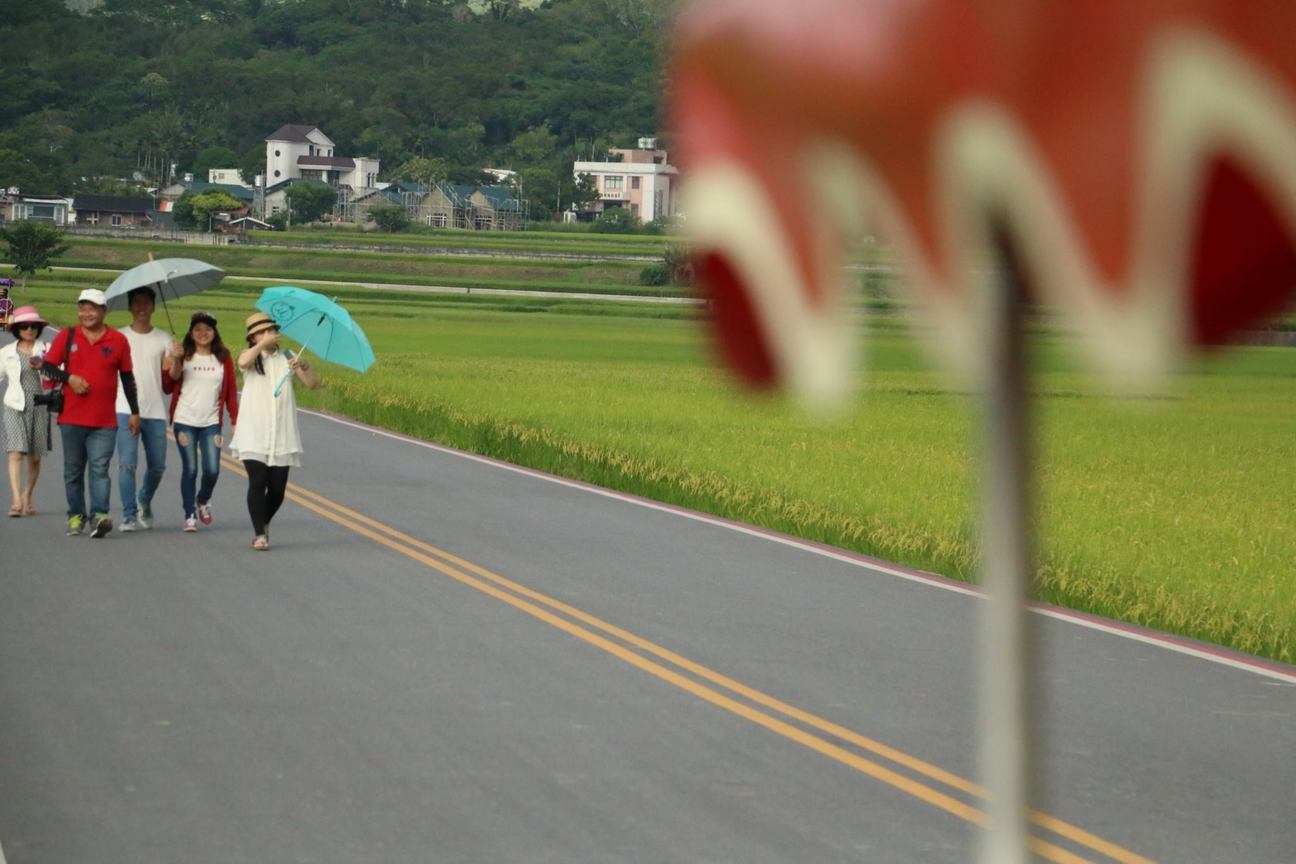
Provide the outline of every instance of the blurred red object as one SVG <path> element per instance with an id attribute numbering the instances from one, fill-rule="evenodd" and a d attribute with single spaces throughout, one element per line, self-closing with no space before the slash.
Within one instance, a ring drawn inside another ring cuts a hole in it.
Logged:
<path id="1" fill-rule="evenodd" d="M 672 76 L 672 113 L 681 165 L 689 179 L 683 212 L 697 246 L 698 273 L 710 294 L 728 360 L 755 383 L 840 388 L 850 358 L 837 304 L 844 293 L 842 246 L 853 236 L 881 233 L 898 249 L 906 282 L 926 303 L 957 362 L 979 366 L 982 298 L 1000 260 L 1018 275 L 1031 300 L 1060 307 L 1111 367 L 1126 371 L 1163 369 L 1190 345 L 1220 342 L 1242 327 L 1282 309 L 1296 286 L 1296 50 L 1296 4 L 1285 0 L 1086 0 L 1083 4 L 1018 0 L 715 0 L 695 4 L 680 17 Z"/>

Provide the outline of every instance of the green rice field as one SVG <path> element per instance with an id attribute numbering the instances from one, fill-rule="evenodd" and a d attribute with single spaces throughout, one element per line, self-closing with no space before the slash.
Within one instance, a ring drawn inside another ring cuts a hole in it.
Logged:
<path id="1" fill-rule="evenodd" d="M 978 401 L 932 365 L 913 333 L 893 319 L 861 319 L 865 349 L 858 394 L 836 419 L 815 419 L 785 399 L 745 395 L 713 364 L 703 329 L 691 310 L 646 304 L 394 294 L 356 288 L 342 297 L 369 335 L 380 362 L 366 375 L 326 366 L 326 388 L 299 396 L 305 404 L 475 452 L 748 522 L 962 579 L 973 579 L 977 563 Z M 1202 361 L 1174 376 L 1155 399 L 1109 398 L 1074 356 L 1067 340 L 1045 332 L 1035 337 L 1038 432 L 1038 595 L 1041 599 L 1296 663 L 1296 349 L 1240 347 Z M 179 321 L 193 308 L 209 308 L 235 335 L 258 290 L 250 287 L 210 292 L 172 306 Z M 70 318 L 75 288 L 92 277 L 34 279 L 29 294 L 56 323 Z"/>

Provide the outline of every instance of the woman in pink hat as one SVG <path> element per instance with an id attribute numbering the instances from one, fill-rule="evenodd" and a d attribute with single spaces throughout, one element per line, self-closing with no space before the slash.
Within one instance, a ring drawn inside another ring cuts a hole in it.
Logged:
<path id="1" fill-rule="evenodd" d="M 32 498 L 39 473 L 42 456 L 51 449 L 51 432 L 49 411 L 45 405 L 35 403 L 33 397 L 43 391 L 41 375 L 29 366 L 28 358 L 43 356 L 48 345 L 39 340 L 47 323 L 33 305 L 15 309 L 6 327 L 17 341 L 0 348 L 0 384 L 4 384 L 3 393 L 3 431 L 12 499 L 8 513 L 10 517 L 35 514 Z M 24 457 L 27 465 L 25 484 L 22 476 Z"/>

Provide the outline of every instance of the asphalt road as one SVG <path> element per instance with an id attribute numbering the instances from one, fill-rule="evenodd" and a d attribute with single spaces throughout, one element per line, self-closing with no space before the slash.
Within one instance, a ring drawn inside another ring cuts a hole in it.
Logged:
<path id="1" fill-rule="evenodd" d="M 51 454 L 39 488 L 40 516 L 0 521 L 0 863 L 175 862 L 509 862 L 687 864 L 786 862 L 968 862 L 975 854 L 980 808 L 974 747 L 973 620 L 980 601 L 963 588 L 838 553 L 304 413 L 305 467 L 293 471 L 293 494 L 272 527 L 272 552 L 252 552 L 241 477 L 228 463 L 215 493 L 216 525 L 183 535 L 174 447 L 152 531 L 97 540 L 63 537 L 60 451 Z M 1042 679 L 1037 720 L 1043 744 L 1037 852 L 1050 861 L 1291 862 L 1296 856 L 1296 670 L 1071 615 L 1038 614 Z"/>

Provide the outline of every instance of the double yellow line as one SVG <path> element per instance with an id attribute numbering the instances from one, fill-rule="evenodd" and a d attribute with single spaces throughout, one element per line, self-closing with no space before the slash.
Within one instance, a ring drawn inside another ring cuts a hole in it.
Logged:
<path id="1" fill-rule="evenodd" d="M 973 824 L 984 825 L 988 815 L 978 806 L 987 797 L 984 787 L 894 748 L 763 693 L 579 609 L 506 578 L 291 482 L 285 497 L 331 521 L 555 627 L 697 697 Z M 1032 811 L 1029 818 L 1036 828 L 1122 864 L 1154 864 L 1151 860 L 1043 812 Z M 1039 837 L 1031 837 L 1031 850 L 1040 857 L 1058 864 L 1082 864 L 1094 861 Z M 223 456 L 225 466 L 246 477 L 242 464 Z M 854 750 L 835 742 L 847 742 Z"/>

